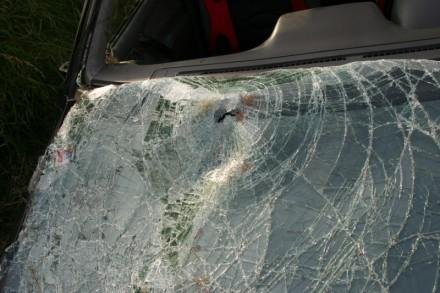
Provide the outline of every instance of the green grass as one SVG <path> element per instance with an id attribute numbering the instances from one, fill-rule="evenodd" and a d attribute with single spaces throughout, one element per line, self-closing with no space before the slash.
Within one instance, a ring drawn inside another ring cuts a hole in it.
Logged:
<path id="1" fill-rule="evenodd" d="M 24 0 L 20 1 L 10 0 L 0 0 L 0 7 L 0 255 L 9 243 L 14 240 L 28 201 L 27 186 L 37 163 L 38 158 L 49 143 L 62 111 L 63 103 L 61 103 L 60 86 L 62 82 L 62 76 L 58 71 L 59 65 L 70 58 L 70 54 L 83 0 Z"/>

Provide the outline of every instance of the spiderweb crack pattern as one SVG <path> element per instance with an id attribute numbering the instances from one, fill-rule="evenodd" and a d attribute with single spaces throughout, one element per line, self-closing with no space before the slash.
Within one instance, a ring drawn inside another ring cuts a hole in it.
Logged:
<path id="1" fill-rule="evenodd" d="M 204 76 L 153 80 L 100 88 L 89 92 L 72 108 L 46 154 L 33 195 L 33 202 L 19 239 L 2 263 L 1 272 L 5 292 L 372 292 L 437 292 L 439 287 L 440 215 L 440 154 L 439 150 L 440 66 L 436 61 L 383 61 L 357 62 L 337 67 L 279 70 L 252 75 L 225 78 Z"/>

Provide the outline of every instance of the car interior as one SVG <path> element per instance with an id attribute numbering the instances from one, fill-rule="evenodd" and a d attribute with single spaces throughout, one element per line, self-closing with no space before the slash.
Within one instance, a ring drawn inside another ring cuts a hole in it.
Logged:
<path id="1" fill-rule="evenodd" d="M 138 64 L 152 64 L 215 56 L 245 51 L 257 47 L 266 41 L 273 32 L 278 19 L 283 15 L 292 12 L 320 7 L 366 1 L 334 0 L 317 0 L 313 1 L 295 0 L 280 0 L 274 1 L 252 0 L 238 0 L 234 1 L 220 0 L 151 0 L 127 18 L 135 17 L 131 25 L 137 33 L 124 38 L 124 32 L 113 40 L 112 54 L 120 61 L 132 60 Z M 378 1 L 377 5 L 386 18 L 390 18 L 391 1 Z M 118 42 L 118 38 L 122 38 L 124 42 Z"/>
<path id="2" fill-rule="evenodd" d="M 262 44 L 269 39 L 280 17 L 289 13 L 321 7 L 366 1 L 340 0 L 280 0 L 274 1 L 252 0 L 237 0 L 233 1 L 221 0 L 160 0 L 150 0 L 136 10 L 127 18 L 132 20 L 129 36 L 124 37 L 124 31 L 114 38 L 111 51 L 116 60 L 124 61 L 132 60 L 138 64 L 152 64 L 208 57 L 240 52 L 252 49 Z M 395 15 L 392 16 L 393 1 L 368 1 L 375 3 L 385 19 L 399 22 Z M 439 26 L 440 22 L 435 24 L 437 17 L 430 26 Z M 337 17 L 333 21 L 338 22 Z"/>
<path id="3" fill-rule="evenodd" d="M 99 86 L 111 83 L 115 84 L 151 78 L 185 75 L 226 74 L 266 70 L 283 67 L 301 67 L 337 65 L 355 61 L 384 59 L 389 58 L 438 60 L 440 56 L 440 0 L 387 0 L 365 1 L 333 0 L 278 0 L 274 1 L 252 0 L 153 0 L 124 1 L 107 0 L 102 3 L 98 1 L 95 18 L 89 15 L 83 21 L 93 34 L 83 36 L 84 42 L 89 42 L 85 56 L 81 57 L 81 80 L 84 85 Z M 113 11 L 124 11 L 123 15 L 117 16 L 119 23 L 115 24 Z M 112 9 L 123 5 L 124 9 Z"/>

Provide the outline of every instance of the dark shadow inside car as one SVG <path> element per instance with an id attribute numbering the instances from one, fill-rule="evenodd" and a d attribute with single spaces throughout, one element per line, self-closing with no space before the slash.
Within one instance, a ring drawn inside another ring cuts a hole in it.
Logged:
<path id="1" fill-rule="evenodd" d="M 127 61 L 132 60 L 138 64 L 153 64 L 215 56 L 245 51 L 254 48 L 263 43 L 270 37 L 280 16 L 287 13 L 318 7 L 364 1 L 334 0 L 280 0 L 274 1 L 252 0 L 237 0 L 233 1 L 221 0 L 153 0 L 144 2 L 127 17 L 129 29 L 121 29 L 121 33 L 114 36 L 109 52 L 109 61 Z M 377 1 L 378 5 L 387 17 L 388 12 L 384 1 Z"/>

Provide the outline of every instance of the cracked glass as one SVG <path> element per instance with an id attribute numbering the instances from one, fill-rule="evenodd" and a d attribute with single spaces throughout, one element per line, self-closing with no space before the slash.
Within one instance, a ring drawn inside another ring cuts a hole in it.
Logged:
<path id="1" fill-rule="evenodd" d="M 9 249 L 1 264 L 1 288 L 7 292 L 437 292 L 439 287 L 440 213 L 440 62 L 420 60 L 368 61 L 339 66 L 304 69 L 289 69 L 227 77 L 198 76 L 149 80 L 117 86 L 108 86 L 90 91 L 72 108 L 37 169 L 31 206 L 18 240 Z"/>

